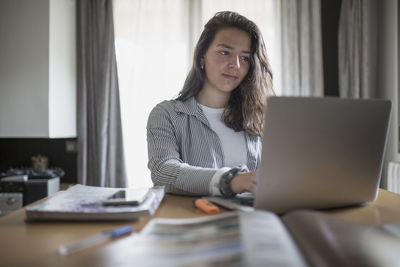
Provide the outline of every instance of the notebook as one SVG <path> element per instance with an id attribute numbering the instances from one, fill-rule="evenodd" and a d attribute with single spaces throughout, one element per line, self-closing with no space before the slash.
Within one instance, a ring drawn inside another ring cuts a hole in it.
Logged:
<path id="1" fill-rule="evenodd" d="M 377 196 L 387 140 L 391 109 L 391 102 L 387 100 L 367 100 L 355 99 L 327 98 L 287 97 L 270 97 L 265 110 L 262 155 L 258 173 L 254 204 L 255 209 L 267 210 L 278 213 L 283 213 L 296 209 L 321 209 L 341 207 L 360 204 L 375 200 Z M 234 202 L 239 200 L 230 200 L 213 197 L 208 197 L 211 201 L 224 206 L 223 202 Z M 234 203 L 237 209 L 242 209 L 240 204 Z M 247 207 L 243 210 L 251 210 Z"/>

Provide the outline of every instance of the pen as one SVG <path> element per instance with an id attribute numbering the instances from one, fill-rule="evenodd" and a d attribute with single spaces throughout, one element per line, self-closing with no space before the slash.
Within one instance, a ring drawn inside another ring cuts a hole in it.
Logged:
<path id="1" fill-rule="evenodd" d="M 133 231 L 133 227 L 128 225 L 111 230 L 101 232 L 101 233 L 73 243 L 65 245 L 61 245 L 58 249 L 58 253 L 61 255 L 66 255 L 77 250 L 88 247 L 95 244 L 102 242 L 108 239 L 113 238 L 119 237 L 130 233 Z"/>

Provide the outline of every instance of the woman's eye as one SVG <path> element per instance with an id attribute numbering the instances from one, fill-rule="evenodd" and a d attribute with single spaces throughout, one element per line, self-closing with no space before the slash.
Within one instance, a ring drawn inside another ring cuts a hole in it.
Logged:
<path id="1" fill-rule="evenodd" d="M 250 60 L 249 57 L 245 56 L 241 56 L 240 58 L 243 62 L 244 61 L 248 62 Z"/>
<path id="2" fill-rule="evenodd" d="M 229 52 L 227 51 L 220 51 L 218 52 L 222 55 L 229 55 Z"/>

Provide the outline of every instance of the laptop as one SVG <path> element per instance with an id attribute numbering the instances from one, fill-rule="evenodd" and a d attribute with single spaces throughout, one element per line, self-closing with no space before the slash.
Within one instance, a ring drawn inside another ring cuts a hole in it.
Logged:
<path id="1" fill-rule="evenodd" d="M 376 200 L 379 186 L 387 140 L 391 109 L 391 102 L 387 100 L 371 100 L 332 98 L 284 97 L 270 97 L 265 110 L 262 155 L 257 178 L 257 185 L 253 203 L 246 201 L 258 209 L 266 210 L 281 214 L 296 209 L 323 209 L 357 205 Z M 231 208 L 243 210 L 252 210 L 252 207 L 246 207 L 240 204 L 242 195 L 237 199 L 230 200 L 214 197 L 207 198 L 220 205 L 228 207 L 228 202 L 232 202 Z"/>

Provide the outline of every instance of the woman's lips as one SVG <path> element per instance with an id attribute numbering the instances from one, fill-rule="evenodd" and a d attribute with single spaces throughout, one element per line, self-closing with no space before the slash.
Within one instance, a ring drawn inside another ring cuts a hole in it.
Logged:
<path id="1" fill-rule="evenodd" d="M 238 77 L 234 75 L 226 74 L 225 73 L 222 75 L 228 79 L 232 80 L 236 80 L 237 78 Z"/>

